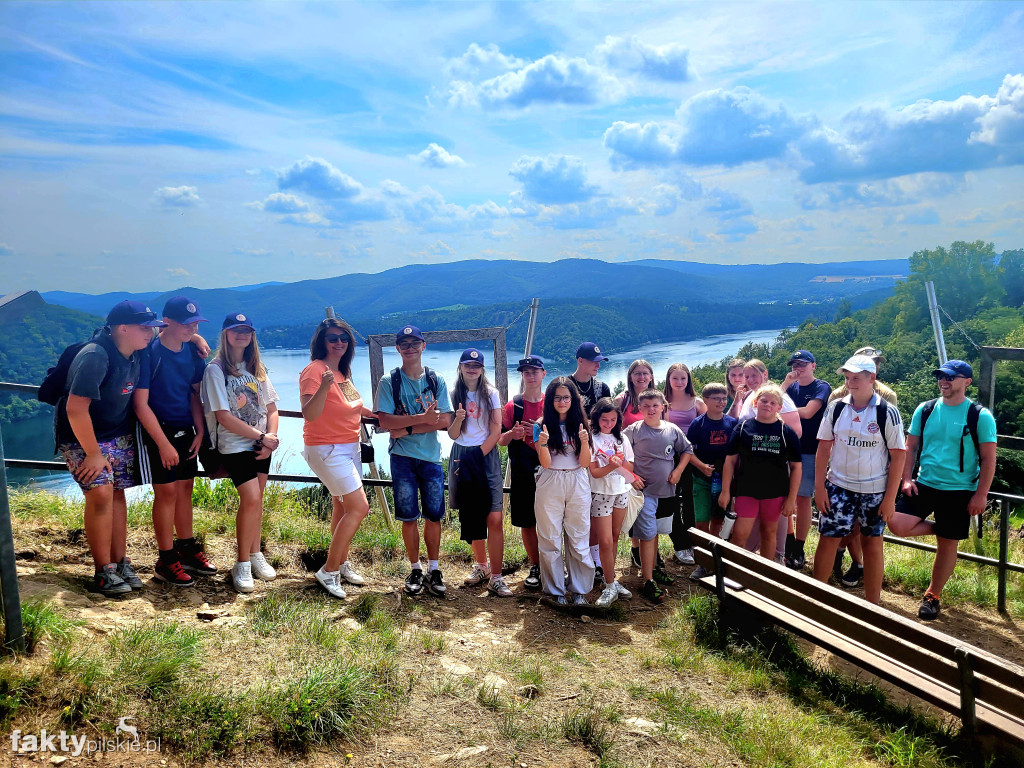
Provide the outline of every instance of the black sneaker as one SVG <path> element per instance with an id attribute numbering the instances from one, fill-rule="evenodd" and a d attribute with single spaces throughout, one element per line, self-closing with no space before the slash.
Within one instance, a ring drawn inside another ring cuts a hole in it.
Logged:
<path id="1" fill-rule="evenodd" d="M 799 571 L 805 567 L 806 563 L 806 555 L 801 551 L 800 553 L 795 554 L 787 564 L 791 569 Z"/>
<path id="2" fill-rule="evenodd" d="M 154 568 L 154 578 L 159 581 L 175 586 L 184 587 L 193 587 L 196 581 L 183 569 L 183 563 L 177 560 L 166 564 L 159 558 Z"/>
<path id="3" fill-rule="evenodd" d="M 659 551 L 657 555 L 656 566 L 654 568 L 664 570 L 665 568 L 665 562 Z"/>
<path id="4" fill-rule="evenodd" d="M 523 586 L 527 589 L 533 591 L 539 590 L 541 586 L 540 571 L 539 565 L 533 563 L 530 567 L 528 576 L 524 579 Z"/>
<path id="5" fill-rule="evenodd" d="M 657 583 L 665 585 L 670 585 L 674 583 L 675 579 L 665 571 L 663 565 L 653 570 L 653 578 Z"/>
<path id="6" fill-rule="evenodd" d="M 855 561 L 853 561 L 850 567 L 841 578 L 841 584 L 846 587 L 853 588 L 859 586 L 863 578 L 863 566 Z"/>
<path id="7" fill-rule="evenodd" d="M 433 569 L 426 580 L 427 590 L 433 595 L 439 597 L 446 597 L 447 588 L 443 581 L 442 572 L 438 569 Z"/>
<path id="8" fill-rule="evenodd" d="M 841 582 L 843 577 L 843 562 L 845 555 L 845 549 L 841 548 L 837 551 L 835 558 L 832 571 L 832 576 L 837 582 Z"/>
<path id="9" fill-rule="evenodd" d="M 405 581 L 405 589 L 406 593 L 412 596 L 418 595 L 422 590 L 424 582 L 424 576 L 421 568 L 413 568 Z"/>
<path id="10" fill-rule="evenodd" d="M 631 547 L 631 551 L 630 558 L 633 565 L 637 568 L 641 568 L 640 549 L 637 547 Z"/>
<path id="11" fill-rule="evenodd" d="M 936 619 L 940 611 L 940 599 L 931 592 L 926 592 L 919 609 L 919 618 L 926 620 L 932 620 Z"/>
<path id="12" fill-rule="evenodd" d="M 665 592 L 656 584 L 654 580 L 648 580 L 643 585 L 639 591 L 641 596 L 650 601 L 656 603 L 660 603 L 664 600 Z"/>
<path id="13" fill-rule="evenodd" d="M 117 572 L 117 564 L 111 564 L 107 565 L 94 575 L 94 586 L 97 591 L 106 596 L 113 596 L 126 594 L 132 591 L 131 586 L 120 577 Z"/>
<path id="14" fill-rule="evenodd" d="M 601 566 L 597 566 L 595 570 L 594 583 L 594 589 L 604 589 L 605 583 L 603 568 Z"/>
<path id="15" fill-rule="evenodd" d="M 177 550 L 182 567 L 187 572 L 199 575 L 209 576 L 217 574 L 218 570 L 209 560 L 204 552 L 200 549 L 192 553 Z"/>

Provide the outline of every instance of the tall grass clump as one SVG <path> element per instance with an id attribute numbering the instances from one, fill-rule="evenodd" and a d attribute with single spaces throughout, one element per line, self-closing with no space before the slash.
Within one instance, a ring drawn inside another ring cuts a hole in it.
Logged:
<path id="1" fill-rule="evenodd" d="M 178 684 L 186 674 L 199 667 L 200 636 L 197 631 L 174 622 L 158 624 L 154 622 L 124 629 L 111 636 L 109 643 L 112 658 L 117 659 L 112 675 L 125 691 L 149 698 L 156 697 Z"/>
<path id="2" fill-rule="evenodd" d="M 65 643 L 71 640 L 75 629 L 84 622 L 71 619 L 50 601 L 31 598 L 22 604 L 22 623 L 27 654 L 33 654 L 39 643 L 46 639 L 54 643 Z M 4 630 L 3 622 L 0 622 L 0 631 Z"/>

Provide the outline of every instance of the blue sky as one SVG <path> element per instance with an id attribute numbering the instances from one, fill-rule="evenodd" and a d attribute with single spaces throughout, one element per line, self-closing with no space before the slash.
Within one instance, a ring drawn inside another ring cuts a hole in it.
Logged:
<path id="1" fill-rule="evenodd" d="M 0 290 L 162 290 L 296 280 L 463 259 L 654 258 L 733 263 L 897 258 L 960 239 L 994 241 L 997 250 L 1024 247 L 1024 3 L 577 3 L 559 2 L 333 3 L 0 3 Z"/>

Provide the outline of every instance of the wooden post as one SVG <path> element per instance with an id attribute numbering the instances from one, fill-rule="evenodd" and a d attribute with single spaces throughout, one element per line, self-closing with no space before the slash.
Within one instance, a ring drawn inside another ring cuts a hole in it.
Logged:
<path id="1" fill-rule="evenodd" d="M 954 649 L 954 654 L 960 674 L 960 697 L 961 703 L 960 712 L 963 728 L 968 734 L 973 735 L 977 729 L 976 701 L 974 672 L 970 655 L 967 649 L 960 646 Z"/>
<path id="2" fill-rule="evenodd" d="M 2 434 L 0 434 L 0 595 L 5 626 L 5 649 L 22 654 L 25 650 L 25 644 L 15 555 L 3 447 Z"/>

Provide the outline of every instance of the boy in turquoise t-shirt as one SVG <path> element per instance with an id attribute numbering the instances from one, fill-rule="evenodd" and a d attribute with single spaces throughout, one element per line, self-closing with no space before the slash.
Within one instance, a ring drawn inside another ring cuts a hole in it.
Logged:
<path id="1" fill-rule="evenodd" d="M 406 325 L 396 335 L 396 348 L 402 358 L 402 366 L 381 378 L 376 393 L 376 412 L 382 428 L 390 431 L 389 449 L 396 519 L 401 521 L 403 539 L 412 569 L 405 583 L 405 591 L 411 595 L 419 594 L 425 584 L 428 591 L 437 596 L 445 596 L 446 588 L 438 563 L 442 520 L 444 513 L 444 474 L 437 431 L 447 430 L 451 422 L 451 409 L 447 387 L 443 378 L 421 364 L 426 342 L 418 327 Z M 422 512 L 424 520 L 423 538 L 427 549 L 429 574 L 424 577 L 420 561 L 418 520 Z M 398 384 L 399 402 L 395 402 L 394 391 Z"/>
<path id="2" fill-rule="evenodd" d="M 940 609 L 940 594 L 956 566 L 958 541 L 968 537 L 970 516 L 983 514 L 994 474 L 996 461 L 996 423 L 991 413 L 968 399 L 965 393 L 973 378 L 973 370 L 967 362 L 950 360 L 934 371 L 941 395 L 940 399 L 920 404 L 913 415 L 906 444 L 907 458 L 903 473 L 903 499 L 888 526 L 897 536 L 935 535 L 937 550 L 930 583 L 919 610 L 919 617 L 928 620 L 936 618 Z M 968 423 L 971 409 L 978 409 L 976 431 L 977 449 Z M 917 454 L 920 453 L 920 466 L 915 480 L 913 473 Z M 934 522 L 925 519 L 934 514 Z"/>

